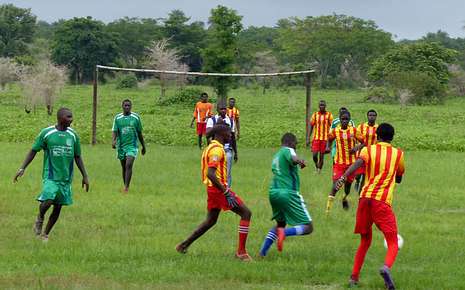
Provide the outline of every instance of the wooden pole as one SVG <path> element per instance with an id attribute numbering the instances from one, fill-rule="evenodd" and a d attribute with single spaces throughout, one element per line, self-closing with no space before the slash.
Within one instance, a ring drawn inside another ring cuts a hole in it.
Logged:
<path id="1" fill-rule="evenodd" d="M 98 67 L 96 67 L 94 72 L 93 87 L 93 101 L 92 120 L 92 142 L 91 140 L 92 145 L 95 145 L 97 140 L 96 140 L 97 120 L 97 104 L 98 84 Z"/>
<path id="2" fill-rule="evenodd" d="M 312 82 L 311 77 L 311 73 L 307 73 L 306 72 L 305 77 L 306 97 L 306 122 L 305 120 L 306 128 L 306 141 L 307 147 L 309 146 L 310 142 L 310 120 L 312 112 L 311 105 L 312 100 L 311 91 L 311 86 Z"/>

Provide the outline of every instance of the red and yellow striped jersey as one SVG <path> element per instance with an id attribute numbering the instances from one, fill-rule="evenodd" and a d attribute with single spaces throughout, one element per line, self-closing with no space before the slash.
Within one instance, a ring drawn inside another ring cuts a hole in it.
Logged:
<path id="1" fill-rule="evenodd" d="M 210 103 L 197 102 L 193 113 L 193 117 L 196 118 L 197 123 L 205 123 L 207 117 L 211 117 L 212 115 L 212 113 L 213 105 Z"/>
<path id="2" fill-rule="evenodd" d="M 357 128 L 357 130 L 360 134 L 363 140 L 363 144 L 366 146 L 369 146 L 377 143 L 377 136 L 376 131 L 378 127 L 378 124 L 371 126 L 367 123 L 361 123 Z"/>
<path id="3" fill-rule="evenodd" d="M 228 117 L 234 121 L 237 121 L 235 120 L 239 119 L 240 115 L 239 109 L 238 109 L 235 107 L 234 106 L 231 110 L 231 108 L 227 107 L 227 113 Z"/>
<path id="4" fill-rule="evenodd" d="M 361 192 L 360 197 L 369 198 L 385 202 L 386 204 L 391 205 L 392 203 L 393 193 L 395 185 L 395 177 L 403 175 L 405 170 L 404 161 L 404 153 L 400 149 L 394 148 L 390 143 L 380 142 L 376 144 L 362 149 L 359 158 L 364 160 L 366 169 L 365 176 L 366 174 L 365 183 Z"/>
<path id="5" fill-rule="evenodd" d="M 335 140 L 336 144 L 336 153 L 334 159 L 335 164 L 346 165 L 350 165 L 355 162 L 356 158 L 356 152 L 352 153 L 349 151 L 356 146 L 356 140 L 362 141 L 362 139 L 356 128 L 349 126 L 345 129 L 343 129 L 339 126 L 331 130 L 328 137 L 330 142 L 331 141 Z"/>
<path id="6" fill-rule="evenodd" d="M 322 113 L 319 111 L 312 114 L 310 125 L 313 127 L 313 140 L 320 140 L 324 141 L 328 140 L 328 135 L 331 125 L 333 121 L 333 115 L 329 112 Z"/>
<path id="7" fill-rule="evenodd" d="M 202 182 L 209 187 L 213 187 L 212 183 L 208 177 L 208 168 L 212 167 L 216 169 L 216 176 L 220 183 L 227 187 L 227 160 L 225 156 L 224 146 L 220 142 L 213 140 L 205 149 L 202 154 L 201 163 L 202 178 Z"/>

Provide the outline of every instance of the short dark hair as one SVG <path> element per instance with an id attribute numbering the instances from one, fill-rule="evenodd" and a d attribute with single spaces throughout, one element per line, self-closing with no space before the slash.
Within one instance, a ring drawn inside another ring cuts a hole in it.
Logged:
<path id="1" fill-rule="evenodd" d="M 381 123 L 376 130 L 377 138 L 386 141 L 392 141 L 395 133 L 395 130 L 393 126 L 388 123 Z"/>
<path id="2" fill-rule="evenodd" d="M 292 133 L 290 133 L 288 132 L 283 135 L 281 139 L 281 143 L 282 145 L 291 143 L 292 142 L 297 142 L 297 140 L 296 136 Z"/>
<path id="3" fill-rule="evenodd" d="M 319 103 L 323 103 L 326 104 L 326 101 L 324 100 L 320 100 Z"/>
<path id="4" fill-rule="evenodd" d="M 343 111 L 339 113 L 339 118 L 340 118 L 344 115 L 348 115 L 349 120 L 351 119 L 351 115 L 349 111 L 348 110 L 344 110 L 346 111 Z"/>
<path id="5" fill-rule="evenodd" d="M 129 102 L 131 105 L 132 103 L 130 99 L 124 99 L 122 102 L 122 106 L 125 102 Z"/>
<path id="6" fill-rule="evenodd" d="M 340 113 L 344 111 L 348 111 L 349 110 L 345 107 L 340 107 L 339 109 L 339 113 Z"/>
<path id="7" fill-rule="evenodd" d="M 58 109 L 57 114 L 57 118 L 59 118 L 66 112 L 71 112 L 71 110 L 70 109 L 65 107 L 62 107 Z"/>
<path id="8" fill-rule="evenodd" d="M 201 95 L 201 97 L 206 96 L 208 97 L 208 94 L 206 92 L 202 92 L 204 93 L 201 93 L 200 97 Z"/>
<path id="9" fill-rule="evenodd" d="M 231 97 L 227 100 L 235 100 L 235 98 L 233 97 Z"/>
<path id="10" fill-rule="evenodd" d="M 230 131 L 231 129 L 227 124 L 223 123 L 219 123 L 219 124 L 214 125 L 211 130 L 210 130 L 206 136 L 208 138 L 214 138 L 216 134 L 221 133 L 224 131 Z"/>
<path id="11" fill-rule="evenodd" d="M 373 109 L 369 109 L 371 110 L 368 110 L 367 115 L 370 113 L 375 113 L 376 117 L 377 116 L 377 112 Z"/>

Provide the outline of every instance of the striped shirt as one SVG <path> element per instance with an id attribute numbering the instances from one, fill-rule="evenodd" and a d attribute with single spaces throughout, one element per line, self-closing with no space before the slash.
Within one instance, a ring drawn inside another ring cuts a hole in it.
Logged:
<path id="1" fill-rule="evenodd" d="M 333 115 L 329 112 L 322 113 L 320 111 L 313 113 L 311 119 L 311 126 L 314 127 L 313 140 L 317 140 L 324 141 L 328 140 L 328 135 L 330 128 L 331 125 L 333 121 Z"/>
<path id="2" fill-rule="evenodd" d="M 206 187 L 212 187 L 214 186 L 208 177 L 208 168 L 215 168 L 216 176 L 220 183 L 226 187 L 228 186 L 227 179 L 227 160 L 225 157 L 225 153 L 223 145 L 214 139 L 206 148 L 203 152 L 201 160 L 202 182 L 208 186 Z"/>
<path id="3" fill-rule="evenodd" d="M 360 195 L 361 198 L 369 198 L 384 202 L 390 206 L 392 203 L 393 193 L 395 185 L 395 180 L 396 176 L 402 176 L 405 170 L 404 161 L 404 155 L 403 151 L 393 147 L 390 143 L 380 142 L 379 143 L 363 148 L 360 154 L 360 158 L 365 162 L 366 168 L 366 179 Z"/>
<path id="4" fill-rule="evenodd" d="M 232 127 L 231 128 L 233 132 L 236 132 L 236 123 L 238 119 L 239 121 L 240 113 L 238 108 L 234 107 L 232 109 L 228 107 L 226 112 L 227 116 L 231 119 L 232 123 Z"/>
<path id="5" fill-rule="evenodd" d="M 356 158 L 356 153 L 351 153 L 350 150 L 354 148 L 356 144 L 356 140 L 362 140 L 356 128 L 349 126 L 348 125 L 347 129 L 342 129 L 341 127 L 337 127 L 331 130 L 329 134 L 329 141 L 335 140 L 336 144 L 336 153 L 334 159 L 335 164 L 344 165 L 350 165 L 355 162 Z"/>
<path id="6" fill-rule="evenodd" d="M 377 143 L 377 136 L 376 131 L 378 127 L 378 124 L 373 124 L 375 125 L 371 126 L 367 123 L 361 123 L 357 128 L 357 130 L 360 134 L 363 140 L 363 144 L 366 146 L 369 146 Z"/>

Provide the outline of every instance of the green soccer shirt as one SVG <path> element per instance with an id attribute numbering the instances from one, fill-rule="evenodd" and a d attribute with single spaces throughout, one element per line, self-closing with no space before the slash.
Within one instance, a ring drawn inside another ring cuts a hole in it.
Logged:
<path id="1" fill-rule="evenodd" d="M 42 130 L 37 137 L 32 147 L 32 150 L 38 152 L 44 149 L 43 176 L 43 180 L 50 180 L 64 182 L 72 182 L 74 157 L 81 155 L 80 141 L 78 134 L 73 129 L 69 127 L 64 131 L 57 130 L 55 126 L 51 126 Z"/>
<path id="2" fill-rule="evenodd" d="M 292 157 L 297 155 L 294 149 L 287 147 L 282 147 L 274 156 L 272 163 L 272 167 L 273 177 L 271 181 L 270 187 L 270 191 L 277 190 L 289 190 L 299 192 L 300 188 L 300 183 L 299 172 L 298 164 L 294 164 Z"/>
<path id="3" fill-rule="evenodd" d="M 115 116 L 112 129 L 113 132 L 117 132 L 117 144 L 118 148 L 127 148 L 129 147 L 138 148 L 138 133 L 142 133 L 142 126 L 140 118 L 138 114 L 131 112 L 128 116 L 121 113 Z"/>

